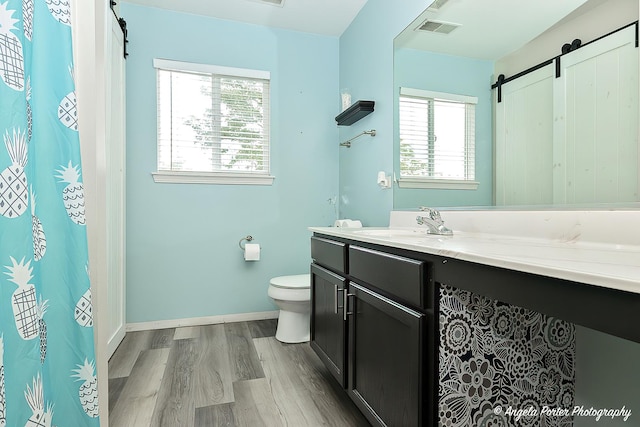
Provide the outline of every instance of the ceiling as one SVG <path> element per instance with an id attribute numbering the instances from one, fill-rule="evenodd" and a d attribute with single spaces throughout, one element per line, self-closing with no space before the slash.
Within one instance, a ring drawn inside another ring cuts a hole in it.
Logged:
<path id="1" fill-rule="evenodd" d="M 545 31 L 570 14 L 576 15 L 602 4 L 605 0 L 457 0 L 436 0 L 433 4 L 400 34 L 395 41 L 396 47 L 400 47 L 431 51 L 451 55 L 488 60 L 496 60 L 518 49 Z M 428 19 L 461 25 L 448 34 L 433 33 L 414 30 Z M 440 3 L 441 7 L 435 8 Z"/>
<path id="2" fill-rule="evenodd" d="M 125 2 L 135 4 L 194 14 L 209 16 L 217 18 L 317 34 L 332 36 L 340 36 L 357 15 L 367 0 L 283 0 L 282 6 L 273 5 L 280 0 L 135 0 L 125 0 Z"/>
<path id="3" fill-rule="evenodd" d="M 435 0 L 432 5 L 428 8 L 395 39 L 395 46 L 487 60 L 496 60 L 518 49 L 566 17 L 578 15 L 602 4 L 608 0 Z M 341 36 L 368 0 L 122 0 L 129 3 L 253 24 L 331 36 Z M 415 31 L 426 19 L 460 25 L 449 34 L 444 34 Z M 282 1 L 281 5 L 273 4 Z"/>

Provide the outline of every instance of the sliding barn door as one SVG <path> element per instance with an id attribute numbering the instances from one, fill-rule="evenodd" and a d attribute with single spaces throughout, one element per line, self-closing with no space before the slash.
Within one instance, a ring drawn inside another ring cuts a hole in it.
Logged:
<path id="1" fill-rule="evenodd" d="M 125 333 L 125 177 L 125 79 L 124 39 L 123 33 L 116 18 L 112 13 L 109 19 L 110 25 L 107 38 L 109 64 L 107 64 L 108 76 L 107 113 L 106 180 L 106 207 L 107 240 L 106 244 L 107 254 L 107 270 L 109 333 L 107 348 L 110 357 L 124 337 Z"/>
<path id="2" fill-rule="evenodd" d="M 638 201 L 640 154 L 638 147 L 638 76 L 639 66 L 638 49 L 635 45 L 635 26 L 631 26 L 559 57 L 560 67 L 553 63 L 502 85 L 502 100 L 495 103 L 495 204 L 500 205 L 527 205 L 629 202 Z"/>
<path id="3" fill-rule="evenodd" d="M 495 105 L 495 128 L 496 188 L 495 201 L 496 205 L 546 204 L 553 203 L 553 89 L 554 69 L 553 65 L 549 65 L 510 82 L 502 87 L 502 100 Z"/>
<path id="4" fill-rule="evenodd" d="M 631 26 L 568 54 L 561 58 L 561 76 L 555 82 L 554 114 L 555 118 L 555 160 L 558 166 L 554 180 L 555 201 L 561 203 L 598 203 L 632 201 L 638 201 L 638 92 L 638 49 L 635 45 L 635 27 Z"/>

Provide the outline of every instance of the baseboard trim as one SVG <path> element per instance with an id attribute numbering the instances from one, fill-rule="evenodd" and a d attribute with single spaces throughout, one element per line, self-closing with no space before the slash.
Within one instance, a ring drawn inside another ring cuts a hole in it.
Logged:
<path id="1" fill-rule="evenodd" d="M 273 319 L 278 318 L 279 310 L 271 311 L 247 313 L 232 314 L 213 316 L 200 317 L 176 319 L 165 320 L 146 322 L 126 323 L 126 332 L 131 332 L 162 329 L 205 325 L 237 322 L 258 320 Z"/>
<path id="2" fill-rule="evenodd" d="M 107 346 L 107 360 L 110 359 L 124 338 L 126 331 L 126 325 L 121 325 L 108 341 Z"/>

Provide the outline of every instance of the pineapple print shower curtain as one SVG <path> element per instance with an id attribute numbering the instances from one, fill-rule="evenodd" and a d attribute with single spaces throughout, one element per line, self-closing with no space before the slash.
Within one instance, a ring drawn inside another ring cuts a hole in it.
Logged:
<path id="1" fill-rule="evenodd" d="M 99 426 L 93 333 L 93 327 L 82 177 L 74 84 L 69 0 L 0 0 L 0 140 L 0 238 L 0 427 Z"/>

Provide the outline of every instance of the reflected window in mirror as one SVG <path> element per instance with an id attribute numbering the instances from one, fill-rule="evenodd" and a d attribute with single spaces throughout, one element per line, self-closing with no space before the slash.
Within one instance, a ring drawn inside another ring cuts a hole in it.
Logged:
<path id="1" fill-rule="evenodd" d="M 475 180 L 475 113 L 477 98 L 468 96 L 401 87 L 399 100 L 400 172 L 399 186 L 410 188 L 477 188 Z"/>

